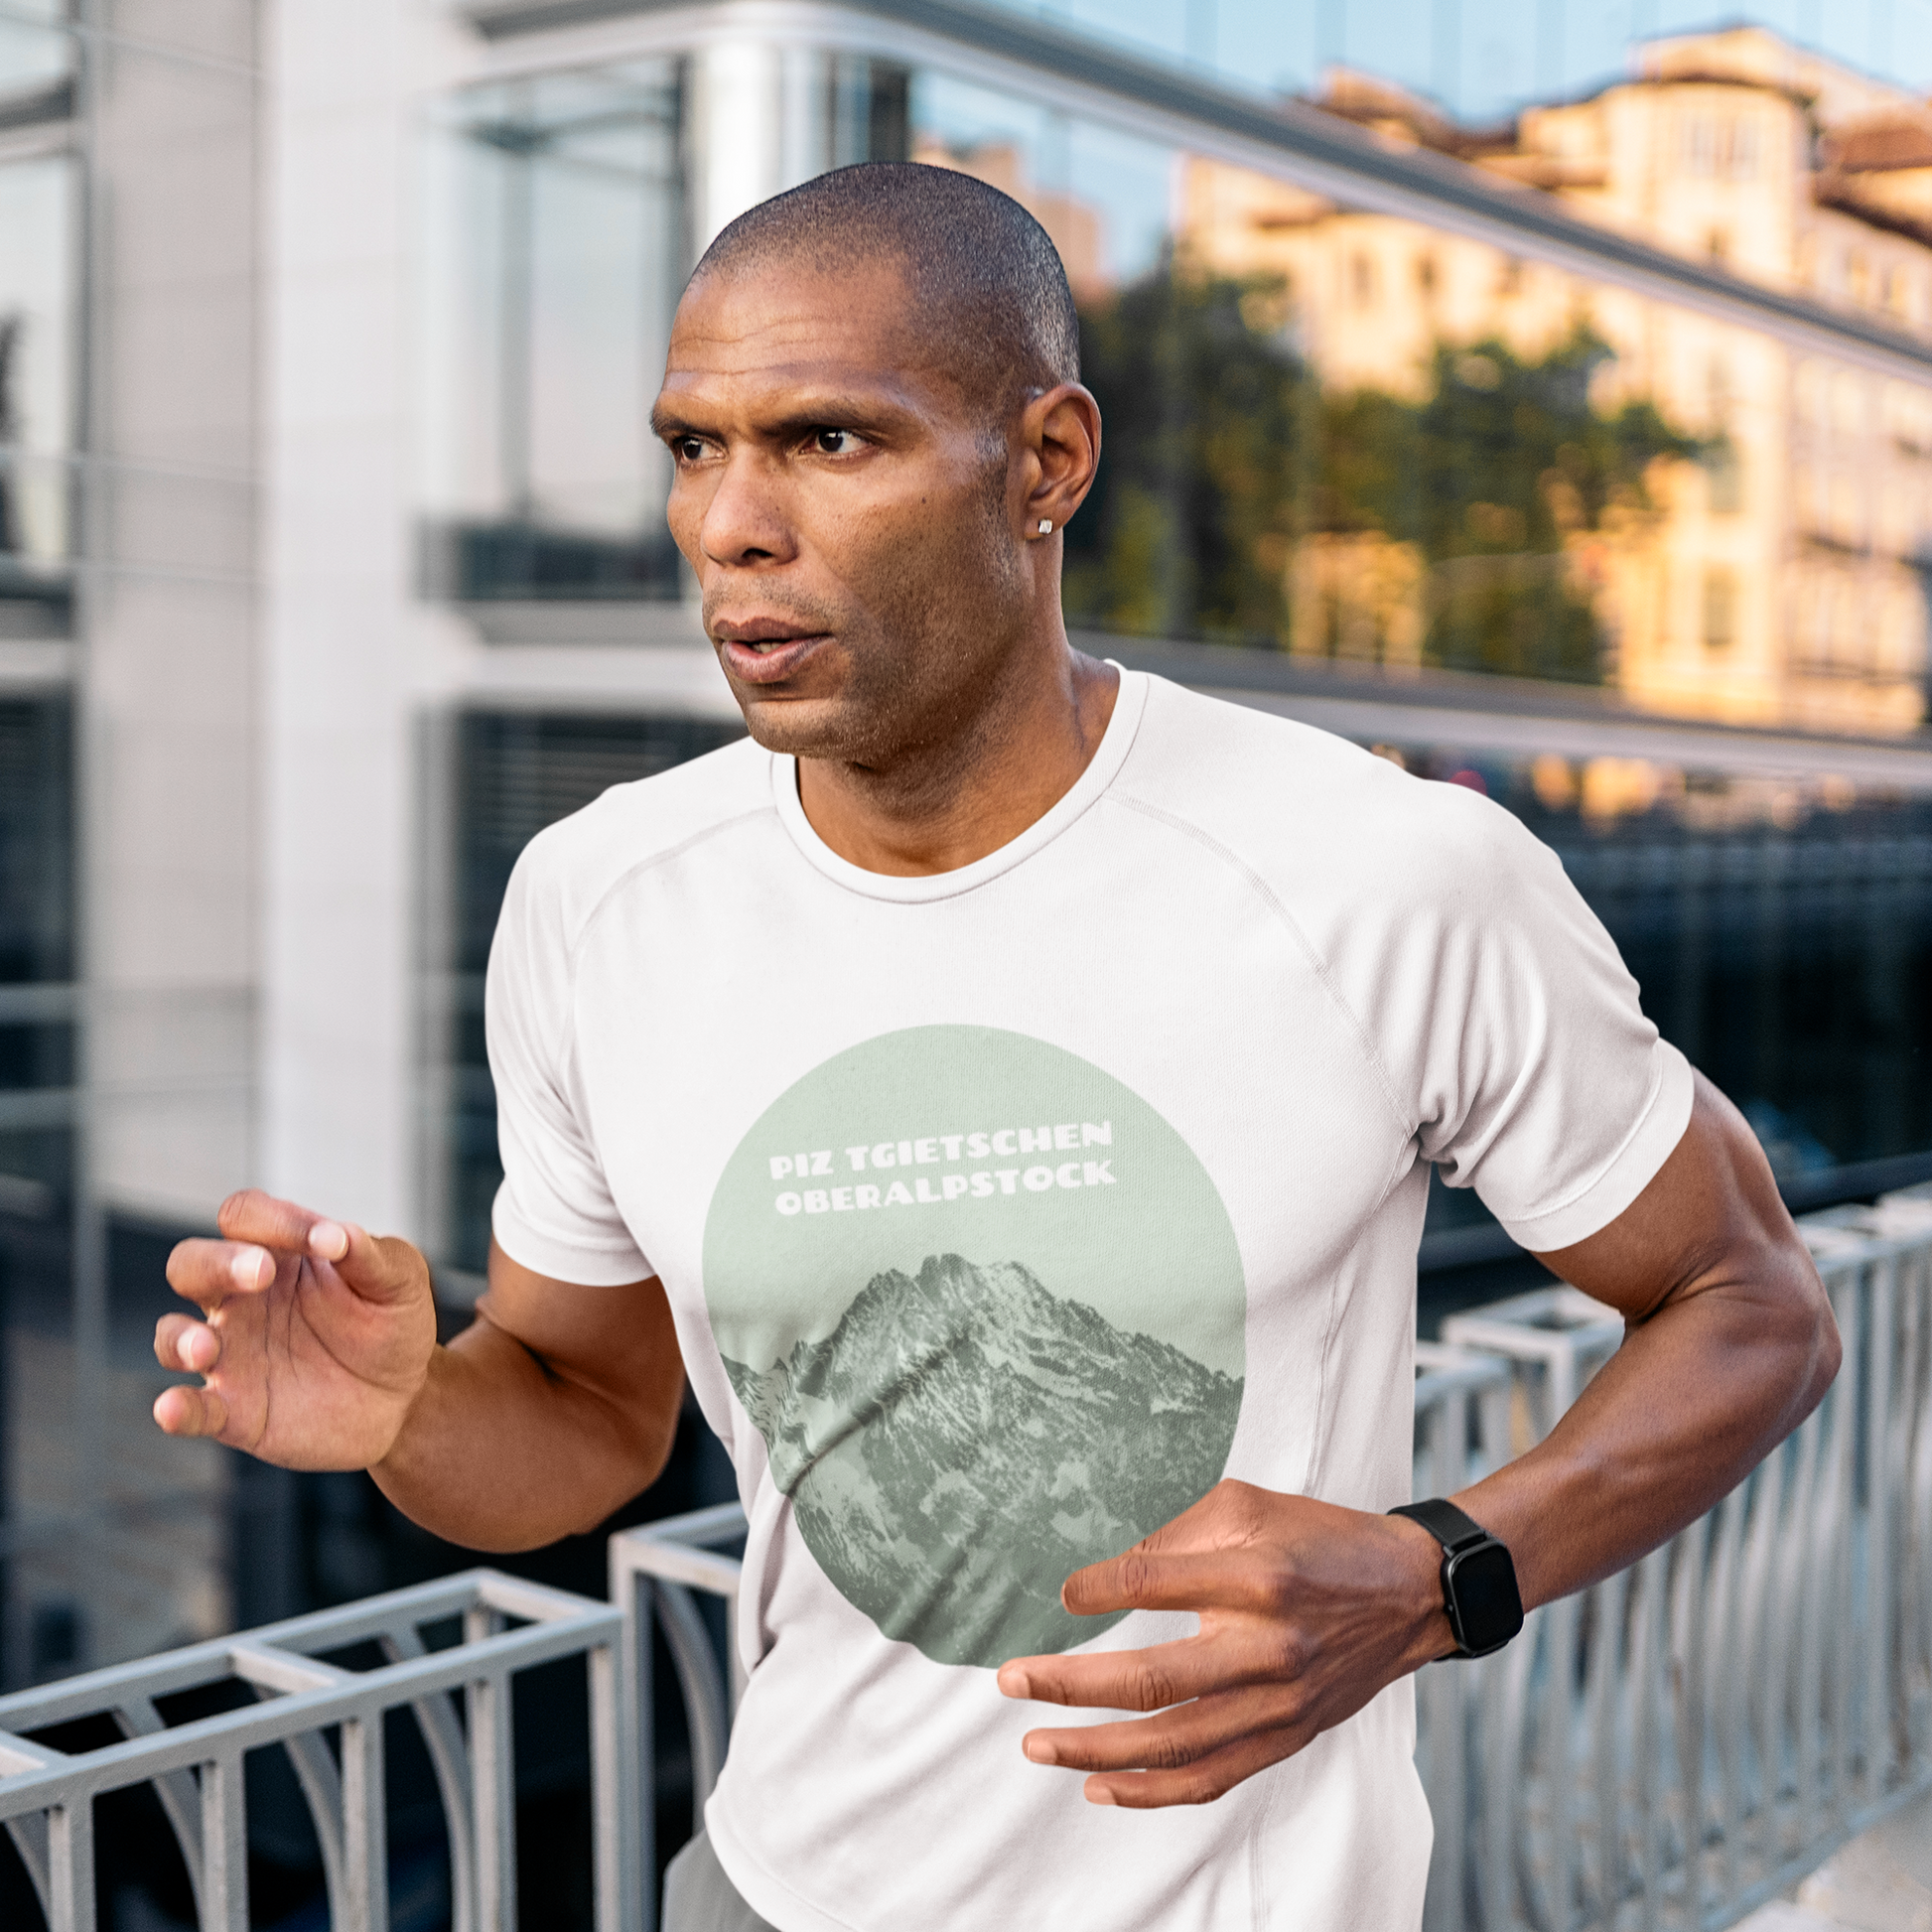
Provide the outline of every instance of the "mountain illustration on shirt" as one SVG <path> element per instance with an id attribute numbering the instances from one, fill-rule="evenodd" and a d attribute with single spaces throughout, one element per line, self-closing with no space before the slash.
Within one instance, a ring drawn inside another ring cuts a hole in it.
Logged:
<path id="1" fill-rule="evenodd" d="M 792 1500 L 801 1534 L 828 1578 L 890 1637 L 914 1644 L 937 1663 L 994 1665 L 1011 1655 L 1066 1650 L 1120 1619 L 1072 1617 L 1058 1602 L 1059 1586 L 1072 1571 L 1125 1550 L 1192 1504 L 1220 1475 L 1239 1411 L 1244 1384 L 1144 1333 L 1123 1332 L 1086 1305 L 1055 1296 L 1022 1264 L 927 1256 L 915 1279 L 896 1269 L 874 1276 L 824 1340 L 800 1340 L 785 1358 L 762 1370 L 724 1358 L 735 1392 L 768 1447 L 773 1483 Z"/>
<path id="2" fill-rule="evenodd" d="M 1215 1182 L 1176 1126 L 1114 1073 L 1048 1040 L 989 1026 L 926 1025 L 862 1038 L 796 1075 L 741 1134 L 717 1180 L 706 1217 L 701 1266 L 711 1334 L 741 1415 L 724 1430 L 753 1484 L 770 1483 L 789 1504 L 779 1544 L 878 1629 L 938 1665 L 993 1669 L 1014 1656 L 1064 1651 L 1101 1637 L 1121 1616 L 1072 1617 L 1058 1597 L 1071 1572 L 1120 1554 L 1199 1501 L 1229 1469 L 1246 1386 L 1247 1281 L 1233 1224 Z M 1165 1089 L 1193 1105 L 1193 1070 L 1166 1067 L 1144 1056 Z"/>

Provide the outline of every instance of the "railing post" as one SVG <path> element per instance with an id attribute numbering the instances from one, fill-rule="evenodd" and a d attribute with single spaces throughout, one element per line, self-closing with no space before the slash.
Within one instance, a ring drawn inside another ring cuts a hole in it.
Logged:
<path id="1" fill-rule="evenodd" d="M 514 1793 L 515 1783 L 510 1682 L 505 1676 L 493 1675 L 474 1680 L 467 1689 L 475 1802 L 474 1837 L 477 1850 L 480 1932 L 515 1932 L 517 1918 Z"/>
<path id="2" fill-rule="evenodd" d="M 386 1785 L 382 1711 L 378 1707 L 357 1718 L 344 1719 L 342 1730 L 345 1859 L 347 1923 L 341 1932 L 388 1932 L 386 1818 Z"/>
<path id="3" fill-rule="evenodd" d="M 608 1550 L 610 1599 L 621 1609 L 622 1619 L 618 1652 L 618 1741 L 621 1770 L 619 1833 L 619 1932 L 656 1932 L 658 1905 L 655 1882 L 655 1795 L 650 1582 L 627 1561 L 628 1538 L 621 1533 L 612 1538 Z"/>
<path id="4" fill-rule="evenodd" d="M 589 1652 L 587 1672 L 592 1758 L 594 1895 L 596 1932 L 632 1932 L 624 1902 L 628 1877 L 624 1849 L 624 1817 L 630 1806 L 622 1741 L 617 1657 L 612 1644 L 599 1644 Z"/>
<path id="5" fill-rule="evenodd" d="M 82 1793 L 66 1804 L 53 1807 L 48 1814 L 49 1848 L 50 1932 L 97 1932 L 91 1795 Z"/>
<path id="6" fill-rule="evenodd" d="M 247 1854 L 243 1755 L 239 1752 L 207 1760 L 200 1768 L 202 1875 L 201 1900 L 201 1932 L 248 1932 Z"/>

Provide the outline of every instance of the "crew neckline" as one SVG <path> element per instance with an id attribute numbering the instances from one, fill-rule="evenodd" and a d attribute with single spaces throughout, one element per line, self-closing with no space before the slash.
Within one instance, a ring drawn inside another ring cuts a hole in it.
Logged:
<path id="1" fill-rule="evenodd" d="M 831 849 L 810 824 L 799 797 L 796 759 L 790 755 L 770 755 L 770 773 L 775 810 L 798 850 L 816 869 L 840 887 L 871 897 L 904 903 L 933 901 L 969 893 L 1012 870 L 1055 840 L 1108 788 L 1125 760 L 1144 713 L 1149 685 L 1148 675 L 1109 660 L 1120 680 L 1112 715 L 1090 761 L 1075 782 L 1044 814 L 1001 847 L 966 866 L 939 874 L 905 876 L 877 873 L 853 864 Z"/>

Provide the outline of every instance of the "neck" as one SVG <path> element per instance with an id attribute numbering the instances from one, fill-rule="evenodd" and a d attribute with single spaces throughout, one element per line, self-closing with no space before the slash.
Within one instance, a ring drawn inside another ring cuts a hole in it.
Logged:
<path id="1" fill-rule="evenodd" d="M 876 764 L 801 759 L 798 767 L 801 806 L 818 837 L 849 863 L 883 875 L 925 876 L 958 870 L 998 850 L 1038 820 L 1073 786 L 1092 759 L 1111 718 L 1120 680 L 1112 666 L 1071 650 L 1057 624 L 1050 642 L 1012 665 L 965 717 L 943 721 L 930 739 Z"/>

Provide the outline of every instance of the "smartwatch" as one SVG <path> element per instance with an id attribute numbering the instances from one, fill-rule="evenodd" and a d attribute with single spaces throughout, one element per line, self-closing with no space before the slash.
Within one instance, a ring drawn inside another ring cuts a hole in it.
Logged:
<path id="1" fill-rule="evenodd" d="M 1445 1605 L 1459 1656 L 1480 1657 L 1500 1649 L 1523 1628 L 1524 1616 L 1512 1559 L 1506 1546 L 1447 1500 L 1433 1499 L 1400 1506 L 1387 1513 L 1416 1520 L 1443 1545 L 1444 1555 L 1441 1569 Z"/>

